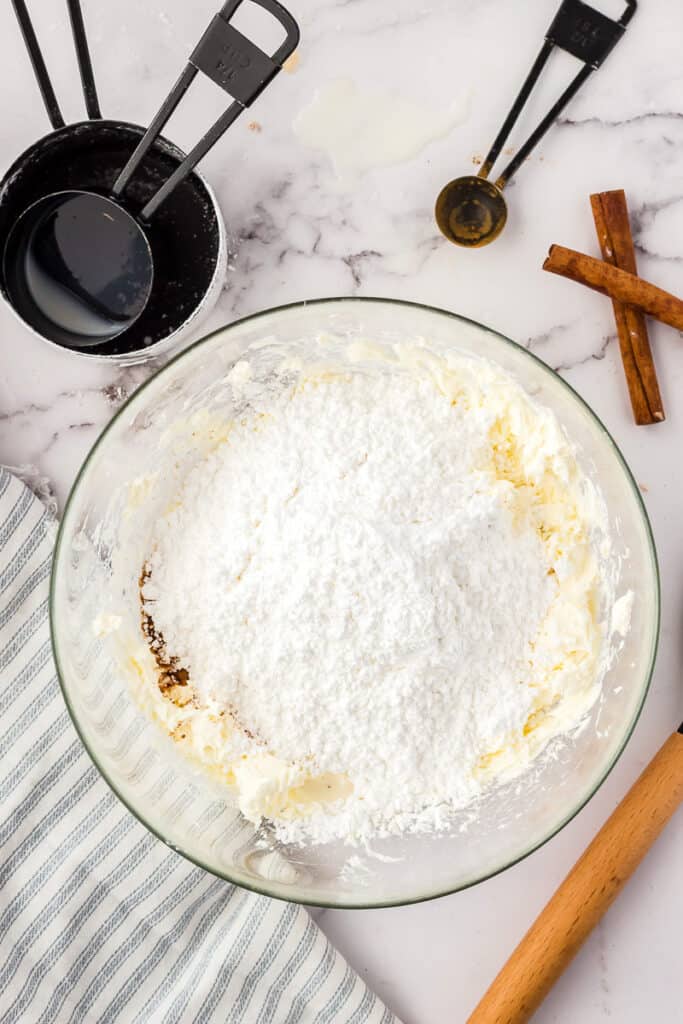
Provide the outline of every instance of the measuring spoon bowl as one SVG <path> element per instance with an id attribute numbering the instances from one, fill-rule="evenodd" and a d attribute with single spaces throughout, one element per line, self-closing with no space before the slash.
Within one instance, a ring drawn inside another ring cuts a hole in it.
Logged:
<path id="1" fill-rule="evenodd" d="M 500 187 L 482 176 L 469 175 L 454 179 L 443 188 L 436 201 L 435 214 L 439 229 L 449 241 L 468 248 L 481 247 L 493 241 L 503 231 L 507 218 L 507 206 Z"/>

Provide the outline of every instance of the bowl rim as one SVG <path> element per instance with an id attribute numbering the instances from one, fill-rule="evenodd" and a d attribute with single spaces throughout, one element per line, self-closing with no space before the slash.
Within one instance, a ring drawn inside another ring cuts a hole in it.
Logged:
<path id="1" fill-rule="evenodd" d="M 329 909 L 362 910 L 406 906 L 434 900 L 473 887 L 511 868 L 544 846 L 577 816 L 598 791 L 620 758 L 635 729 L 651 686 L 659 643 L 661 620 L 661 577 L 652 527 L 642 495 L 631 470 L 615 440 L 600 418 L 575 389 L 536 354 L 499 331 L 469 317 L 425 303 L 378 296 L 331 296 L 282 304 L 247 315 L 215 329 L 177 353 L 129 395 L 95 440 L 79 469 L 66 501 L 57 535 L 51 569 L 49 604 L 51 644 L 60 687 L 68 713 L 85 750 L 105 782 L 130 813 L 159 840 L 192 864 L 225 881 L 256 893 L 289 902 Z M 534 362 L 552 379 L 559 382 L 595 423 L 620 465 L 633 494 L 644 525 L 654 582 L 651 648 L 638 702 L 610 761 L 570 811 L 543 836 L 518 855 L 501 865 L 461 884 L 406 898 L 368 901 L 361 903 L 317 899 L 274 891 L 265 884 L 260 886 L 235 878 L 228 872 L 218 870 L 180 848 L 143 817 L 119 791 L 98 760 L 96 753 L 87 742 L 68 694 L 60 658 L 55 626 L 56 580 L 62 555 L 62 546 L 72 507 L 85 474 L 97 452 L 116 423 L 134 402 L 175 364 L 215 338 L 247 323 L 283 312 L 317 306 L 346 304 L 400 306 L 427 311 L 485 331 L 517 350 Z"/>

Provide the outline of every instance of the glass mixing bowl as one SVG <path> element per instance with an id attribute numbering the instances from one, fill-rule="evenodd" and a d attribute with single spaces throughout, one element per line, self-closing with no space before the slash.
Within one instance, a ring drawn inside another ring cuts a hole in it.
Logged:
<path id="1" fill-rule="evenodd" d="M 363 907 L 404 904 L 452 892 L 492 876 L 531 852 L 564 826 L 596 791 L 623 749 L 641 710 L 653 668 L 659 626 L 659 590 L 655 548 L 640 493 L 615 443 L 595 415 L 566 383 L 533 355 L 501 335 L 455 315 L 414 304 L 376 299 L 332 299 L 269 310 L 217 331 L 182 353 L 141 387 L 119 411 L 91 451 L 71 492 L 59 533 L 52 575 L 51 617 L 54 652 L 65 699 L 78 732 L 104 778 L 135 816 L 167 844 L 200 866 L 232 882 L 279 898 L 335 907 Z M 226 790 L 190 765 L 167 736 L 139 710 L 130 693 L 138 666 L 132 653 L 141 642 L 137 582 L 155 519 L 171 500 L 180 475 L 202 456 L 205 432 L 185 429 L 195 415 L 229 419 L 232 413 L 226 375 L 245 347 L 271 337 L 294 346 L 322 333 L 342 344 L 361 337 L 389 343 L 417 337 L 493 360 L 553 411 L 577 446 L 584 470 L 600 487 L 607 503 L 615 554 L 622 559 L 619 592 L 634 591 L 631 628 L 604 681 L 602 695 L 585 725 L 572 738 L 554 741 L 524 776 L 489 791 L 483 800 L 455 819 L 450 832 L 432 837 L 409 836 L 378 842 L 368 851 L 338 843 L 317 847 L 283 847 L 273 843 L 266 828 L 256 829 L 237 812 Z M 127 574 L 117 571 L 125 535 Z"/>

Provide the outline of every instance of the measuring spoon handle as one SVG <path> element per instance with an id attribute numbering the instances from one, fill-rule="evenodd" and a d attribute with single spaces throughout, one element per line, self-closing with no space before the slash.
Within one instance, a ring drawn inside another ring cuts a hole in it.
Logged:
<path id="1" fill-rule="evenodd" d="M 637 0 L 625 0 L 625 7 L 618 22 L 580 0 L 563 0 L 545 36 L 544 43 L 478 173 L 482 178 L 487 178 L 511 131 L 516 123 L 554 48 L 560 48 L 583 62 L 584 66 L 576 75 L 494 183 L 501 191 L 543 137 L 562 111 L 576 94 L 593 71 L 600 67 L 606 58 L 622 37 L 637 8 Z"/>

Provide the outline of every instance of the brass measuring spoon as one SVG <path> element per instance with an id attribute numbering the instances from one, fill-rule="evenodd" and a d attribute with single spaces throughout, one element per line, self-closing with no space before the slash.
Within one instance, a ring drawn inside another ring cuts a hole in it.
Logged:
<path id="1" fill-rule="evenodd" d="M 452 180 L 443 188 L 436 201 L 435 216 L 439 229 L 450 242 L 466 247 L 482 247 L 497 238 L 507 221 L 507 205 L 503 195 L 503 189 L 593 71 L 601 65 L 622 36 L 637 7 L 637 0 L 625 0 L 626 8 L 618 22 L 579 0 L 563 0 L 545 37 L 543 45 L 509 113 L 477 175 L 466 175 Z M 584 62 L 584 66 L 495 181 L 489 181 L 489 174 L 555 46 L 563 49 Z"/>

